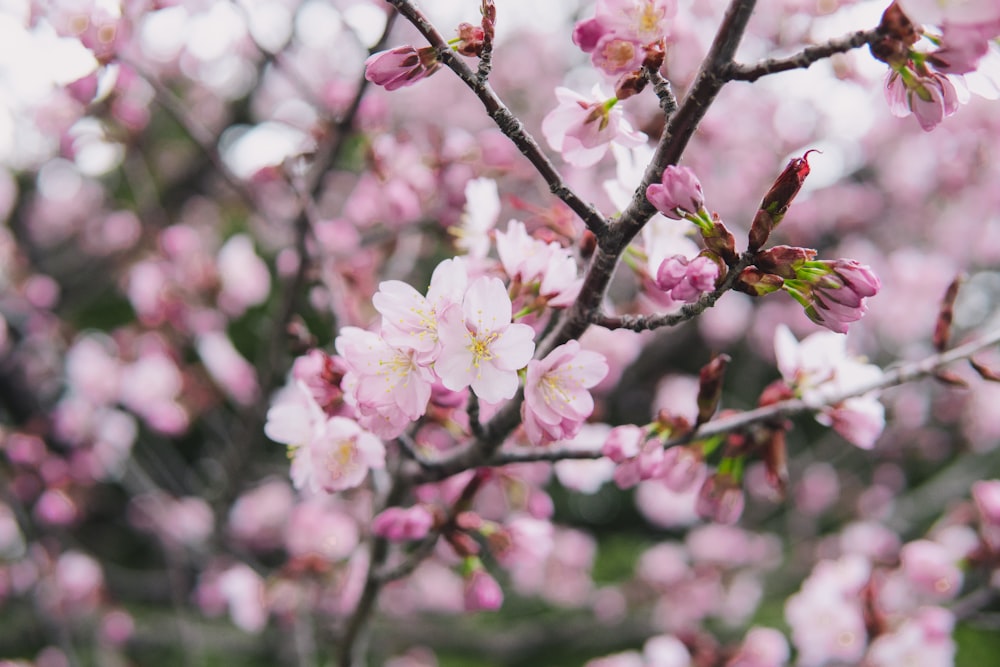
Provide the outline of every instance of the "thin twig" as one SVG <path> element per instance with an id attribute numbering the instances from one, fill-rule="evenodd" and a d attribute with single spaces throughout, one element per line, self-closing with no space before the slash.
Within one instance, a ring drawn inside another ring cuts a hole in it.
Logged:
<path id="1" fill-rule="evenodd" d="M 710 421 L 686 435 L 671 439 L 664 443 L 665 448 L 739 431 L 755 424 L 804 413 L 814 413 L 852 398 L 883 390 L 930 376 L 940 369 L 957 361 L 967 359 L 982 350 L 1000 343 L 1000 328 L 954 349 L 886 370 L 878 379 L 851 389 L 828 395 L 822 401 L 797 399 L 791 399 Z M 515 463 L 569 459 L 594 459 L 602 457 L 602 452 L 563 448 L 547 448 L 543 449 L 513 449 L 499 452 L 483 465 L 497 466 Z"/>
<path id="2" fill-rule="evenodd" d="M 583 221 L 591 232 L 601 240 L 608 228 L 607 220 L 591 205 L 583 201 L 565 182 L 554 165 L 548 158 L 532 135 L 526 130 L 521 122 L 509 109 L 484 78 L 480 79 L 451 49 L 442 35 L 410 0 L 387 0 L 405 18 L 410 21 L 437 51 L 439 59 L 454 72 L 474 92 L 498 127 L 533 165 L 549 186 L 550 191 L 569 206 Z"/>
<path id="3" fill-rule="evenodd" d="M 751 65 L 732 63 L 725 69 L 723 74 L 728 80 L 752 82 L 767 75 L 791 70 L 808 68 L 814 63 L 838 53 L 843 53 L 872 42 L 880 36 L 880 32 L 876 29 L 864 31 L 858 31 L 840 38 L 832 39 L 826 43 L 810 46 L 791 56 L 780 58 L 770 58 Z"/>
<path id="4" fill-rule="evenodd" d="M 676 326 L 696 317 L 716 303 L 721 296 L 732 288 L 739 276 L 741 271 L 753 263 L 754 257 L 752 253 L 744 253 L 736 264 L 729 271 L 726 276 L 716 289 L 703 295 L 698 301 L 682 306 L 678 312 L 667 314 L 607 316 L 599 315 L 595 317 L 594 323 L 609 329 L 629 329 L 635 331 L 653 330 L 664 327 Z"/>

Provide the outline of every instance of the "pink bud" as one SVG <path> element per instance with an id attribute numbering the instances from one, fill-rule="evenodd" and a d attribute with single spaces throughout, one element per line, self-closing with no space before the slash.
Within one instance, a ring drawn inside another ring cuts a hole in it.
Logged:
<path id="1" fill-rule="evenodd" d="M 647 187 L 646 194 L 648 201 L 659 211 L 668 218 L 680 220 L 687 214 L 696 214 L 704 205 L 704 197 L 701 184 L 692 170 L 686 167 L 671 165 L 666 167 L 661 178 L 661 183 L 654 183 Z"/>
<path id="2" fill-rule="evenodd" d="M 374 54 L 367 59 L 365 65 L 365 75 L 366 79 L 391 91 L 402 87 L 411 85 L 433 73 L 440 66 L 433 48 L 427 47 L 418 50 L 412 46 L 406 45 Z"/>
<path id="3" fill-rule="evenodd" d="M 372 531 L 376 534 L 395 542 L 421 539 L 426 536 L 432 527 L 434 519 L 430 512 L 422 505 L 416 505 L 409 508 L 391 507 L 385 510 L 374 518 L 372 525 Z"/>
<path id="4" fill-rule="evenodd" d="M 465 591 L 464 595 L 465 609 L 469 611 L 494 611 L 500 608 L 503 602 L 504 594 L 498 583 L 489 573 L 482 569 L 476 569 L 465 579 Z"/>
<path id="5" fill-rule="evenodd" d="M 729 475 L 717 474 L 707 478 L 700 489 L 696 503 L 696 511 L 702 518 L 725 524 L 735 524 L 743 512 L 745 501 L 743 491 L 736 480 Z"/>

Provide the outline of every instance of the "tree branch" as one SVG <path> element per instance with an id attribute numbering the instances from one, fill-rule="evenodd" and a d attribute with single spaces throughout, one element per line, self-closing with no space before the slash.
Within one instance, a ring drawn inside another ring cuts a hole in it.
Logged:
<path id="1" fill-rule="evenodd" d="M 606 235 L 608 228 L 607 220 L 591 205 L 585 202 L 569 187 L 533 137 L 499 97 L 486 80 L 466 65 L 450 47 L 442 35 L 410 0 L 386 0 L 404 17 L 413 24 L 429 43 L 437 49 L 439 59 L 454 72 L 474 92 L 498 127 L 531 163 L 549 186 L 550 191 L 570 207 L 599 239 Z"/>
<path id="2" fill-rule="evenodd" d="M 848 399 L 883 390 L 930 376 L 947 365 L 968 358 L 982 350 L 1000 343 L 1000 328 L 963 345 L 918 361 L 900 365 L 885 371 L 879 379 L 849 390 L 830 395 L 821 403 L 799 399 L 791 399 L 710 421 L 690 433 L 666 441 L 663 447 L 667 448 L 738 431 L 757 423 L 770 421 L 803 413 L 815 413 L 823 408 L 836 405 Z M 539 449 L 519 448 L 499 452 L 483 465 L 497 466 L 518 463 L 572 459 L 597 459 L 603 456 L 602 452 L 563 448 L 551 448 Z"/>
<path id="3" fill-rule="evenodd" d="M 752 82 L 767 75 L 791 70 L 808 68 L 814 63 L 838 53 L 843 53 L 872 42 L 880 36 L 880 32 L 876 29 L 864 31 L 858 31 L 837 39 L 832 39 L 826 43 L 810 46 L 791 56 L 780 58 L 770 58 L 751 65 L 732 63 L 725 69 L 723 74 L 728 80 Z"/>

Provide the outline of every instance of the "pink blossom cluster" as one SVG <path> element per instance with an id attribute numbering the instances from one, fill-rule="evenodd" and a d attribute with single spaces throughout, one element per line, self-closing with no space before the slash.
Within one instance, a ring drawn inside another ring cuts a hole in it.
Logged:
<path id="1" fill-rule="evenodd" d="M 593 65 L 608 75 L 617 76 L 640 68 L 647 55 L 647 50 L 661 46 L 663 41 L 671 32 L 671 21 L 677 13 L 677 0 L 598 0 L 595 9 L 595 15 L 576 24 L 573 34 L 573 41 L 586 53 L 590 53 Z"/>

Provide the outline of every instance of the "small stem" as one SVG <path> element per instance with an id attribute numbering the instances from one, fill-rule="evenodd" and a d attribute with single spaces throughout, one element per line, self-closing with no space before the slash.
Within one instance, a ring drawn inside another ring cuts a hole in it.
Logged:
<path id="1" fill-rule="evenodd" d="M 807 47 L 794 55 L 782 58 L 770 58 L 751 65 L 732 63 L 724 70 L 724 75 L 728 80 L 753 82 L 766 75 L 797 69 L 809 68 L 813 63 L 839 53 L 843 53 L 872 42 L 881 35 L 877 29 L 858 31 L 837 39 L 832 39 L 825 43 Z"/>
<path id="2" fill-rule="evenodd" d="M 605 236 L 608 226 L 606 219 L 591 205 L 585 202 L 569 187 L 533 137 L 499 97 L 485 79 L 478 76 L 456 54 L 451 51 L 442 35 L 410 0 L 386 0 L 404 17 L 411 22 L 438 52 L 439 59 L 454 72 L 474 92 L 498 127 L 531 163 L 547 183 L 551 192 L 569 206 L 584 222 L 589 230 L 600 239 Z"/>

